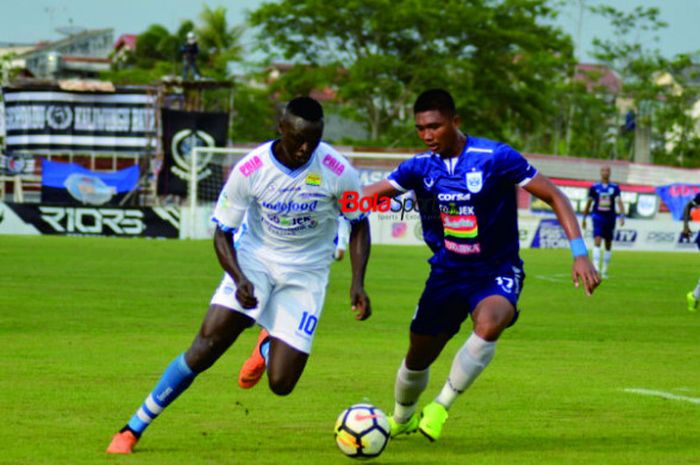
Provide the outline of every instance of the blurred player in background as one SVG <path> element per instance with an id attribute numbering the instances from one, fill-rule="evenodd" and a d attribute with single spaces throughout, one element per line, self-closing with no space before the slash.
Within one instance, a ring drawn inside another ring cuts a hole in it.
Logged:
<path id="1" fill-rule="evenodd" d="M 685 205 L 683 216 L 683 228 L 682 233 L 685 238 L 690 238 L 692 232 L 691 231 L 689 225 L 691 215 L 691 211 L 695 208 L 700 207 L 700 193 L 699 193 Z M 689 292 L 687 295 L 687 300 L 688 310 L 692 312 L 697 311 L 700 298 L 700 280 L 699 280 L 694 290 Z M 696 240 L 699 250 L 700 248 L 700 233 L 698 233 Z"/>
<path id="2" fill-rule="evenodd" d="M 609 166 L 601 167 L 601 182 L 593 184 L 589 189 L 587 202 L 583 214 L 582 227 L 586 230 L 586 219 L 593 205 L 592 212 L 594 242 L 593 255 L 593 263 L 597 271 L 601 271 L 600 263 L 601 241 L 605 240 L 605 250 L 603 258 L 602 271 L 603 278 L 607 278 L 608 267 L 611 259 L 611 251 L 616 219 L 619 215 L 620 226 L 624 226 L 624 206 L 621 199 L 621 191 L 617 184 L 610 182 L 611 170 Z M 615 205 L 616 201 L 618 206 L 616 214 Z"/>
<path id="3" fill-rule="evenodd" d="M 292 392 L 305 367 L 323 305 L 340 209 L 338 200 L 345 191 L 358 191 L 362 188 L 356 170 L 330 146 L 321 141 L 323 129 L 323 110 L 318 102 L 308 97 L 299 97 L 289 102 L 279 124 L 280 139 L 261 145 L 239 161 L 232 171 L 215 208 L 213 219 L 217 224 L 213 244 L 219 261 L 225 272 L 222 282 L 214 294 L 207 314 L 191 346 L 172 361 L 153 390 L 122 430 L 114 436 L 106 452 L 118 454 L 130 453 L 144 431 L 162 411 L 190 386 L 195 377 L 212 366 L 244 330 L 257 323 L 265 329 L 256 349 L 261 356 L 263 372 L 267 365 L 269 387 L 275 394 L 286 395 Z M 352 223 L 350 255 L 352 264 L 351 302 L 359 321 L 371 315 L 370 301 L 364 289 L 364 276 L 370 248 L 369 223 L 358 211 L 345 213 Z M 234 249 L 234 235 L 247 214 L 247 229 Z"/>
<path id="4" fill-rule="evenodd" d="M 523 263 L 519 256 L 519 238 L 517 220 L 516 187 L 520 186 L 552 206 L 571 243 L 573 259 L 572 279 L 577 287 L 582 282 L 587 294 L 591 294 L 599 283 L 599 278 L 588 257 L 575 214 L 563 193 L 533 167 L 516 151 L 505 144 L 466 135 L 459 129 L 460 121 L 451 95 L 441 88 L 423 92 L 414 103 L 415 128 L 429 151 L 402 162 L 386 179 L 365 187 L 364 195 L 393 196 L 413 189 L 419 206 L 424 240 L 434 253 L 430 261 L 431 271 L 411 323 L 409 349 L 396 375 L 394 412 L 390 420 L 392 437 L 419 430 L 431 440 L 439 439 L 451 405 L 475 380 L 493 358 L 497 340 L 504 330 L 518 319 L 517 303 L 524 281 Z M 417 401 L 428 384 L 429 368 L 469 315 L 473 322 L 473 331 L 454 357 L 448 378 L 438 396 L 417 414 Z"/>

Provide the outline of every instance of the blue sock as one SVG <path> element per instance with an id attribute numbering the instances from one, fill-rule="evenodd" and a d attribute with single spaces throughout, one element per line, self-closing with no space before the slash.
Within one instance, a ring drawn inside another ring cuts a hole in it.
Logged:
<path id="1" fill-rule="evenodd" d="M 263 358 L 264 358 L 266 366 L 267 364 L 268 366 L 269 356 L 270 341 L 269 337 L 261 343 L 260 348 L 260 353 Z"/>
<path id="2" fill-rule="evenodd" d="M 145 400 L 141 406 L 128 422 L 128 428 L 139 436 L 157 416 L 185 390 L 189 387 L 197 374 L 192 371 L 187 364 L 183 353 L 176 358 L 166 369 L 157 385 Z"/>

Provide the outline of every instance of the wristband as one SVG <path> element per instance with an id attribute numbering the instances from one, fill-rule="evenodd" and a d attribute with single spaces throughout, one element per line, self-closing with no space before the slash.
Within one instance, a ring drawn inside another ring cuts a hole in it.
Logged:
<path id="1" fill-rule="evenodd" d="M 575 258 L 581 256 L 587 256 L 587 251 L 585 241 L 580 237 L 570 240 L 570 245 L 572 256 Z"/>

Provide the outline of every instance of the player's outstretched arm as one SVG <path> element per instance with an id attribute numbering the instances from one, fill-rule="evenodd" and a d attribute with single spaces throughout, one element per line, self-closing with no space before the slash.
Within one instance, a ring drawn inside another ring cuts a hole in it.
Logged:
<path id="1" fill-rule="evenodd" d="M 214 246 L 219 263 L 226 273 L 230 275 L 237 287 L 236 298 L 243 307 L 247 309 L 256 307 L 258 302 L 254 294 L 254 286 L 241 270 L 237 260 L 237 255 L 234 246 L 233 231 L 225 231 L 217 227 L 214 236 Z"/>
<path id="2" fill-rule="evenodd" d="M 567 197 L 545 176 L 538 173 L 524 188 L 529 192 L 544 201 L 552 207 L 572 246 L 572 252 L 574 256 L 574 262 L 572 268 L 572 278 L 575 286 L 579 287 L 582 282 L 587 295 L 591 295 L 600 282 L 600 278 L 593 265 L 589 260 L 575 214 Z"/>
<path id="3" fill-rule="evenodd" d="M 394 198 L 398 195 L 402 194 L 403 192 L 397 189 L 392 183 L 385 179 L 379 181 L 366 186 L 363 189 L 363 195 L 368 197 L 372 197 L 376 194 L 379 198 L 384 197 Z"/>
<path id="4" fill-rule="evenodd" d="M 369 258 L 371 246 L 369 219 L 365 218 L 359 221 L 353 222 L 351 229 L 349 245 L 349 249 L 352 271 L 352 280 L 350 293 L 352 309 L 356 314 L 355 318 L 358 320 L 365 320 L 371 316 L 371 306 L 369 297 L 365 291 L 364 284 L 366 269 Z"/>

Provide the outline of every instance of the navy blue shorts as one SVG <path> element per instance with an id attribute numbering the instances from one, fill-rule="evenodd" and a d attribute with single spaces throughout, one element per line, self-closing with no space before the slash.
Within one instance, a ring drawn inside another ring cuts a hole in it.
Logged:
<path id="1" fill-rule="evenodd" d="M 611 217 L 593 216 L 593 233 L 594 237 L 600 237 L 606 240 L 613 240 L 614 231 L 615 227 L 615 216 Z"/>
<path id="2" fill-rule="evenodd" d="M 522 290 L 525 275 L 521 266 L 508 264 L 489 271 L 482 270 L 478 273 L 459 271 L 437 267 L 432 267 L 410 327 L 411 332 L 422 335 L 455 334 L 459 331 L 461 325 L 481 301 L 489 296 L 498 295 L 505 297 L 516 309 L 514 317 L 510 325 L 515 323 L 519 315 L 517 307 L 517 302 Z"/>

